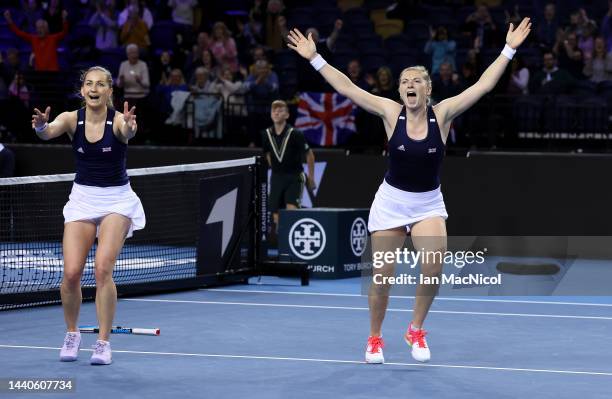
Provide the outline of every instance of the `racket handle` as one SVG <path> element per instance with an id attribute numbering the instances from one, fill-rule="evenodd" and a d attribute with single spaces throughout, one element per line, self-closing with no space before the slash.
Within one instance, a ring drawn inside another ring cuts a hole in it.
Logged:
<path id="1" fill-rule="evenodd" d="M 157 336 L 160 335 L 160 329 L 158 328 L 154 328 L 150 329 L 146 328 L 131 328 L 132 332 L 131 331 L 132 334 L 145 335 L 153 335 Z"/>
<path id="2" fill-rule="evenodd" d="M 147 335 L 160 336 L 160 328 L 130 328 L 118 326 L 111 326 L 111 334 L 126 334 L 143 335 Z M 79 331 L 82 333 L 99 333 L 100 331 L 99 326 L 79 326 Z"/>

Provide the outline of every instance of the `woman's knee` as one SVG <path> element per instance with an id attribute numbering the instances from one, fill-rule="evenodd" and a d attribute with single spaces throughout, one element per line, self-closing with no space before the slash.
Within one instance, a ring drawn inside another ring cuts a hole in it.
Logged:
<path id="1" fill-rule="evenodd" d="M 421 274 L 428 277 L 440 276 L 442 272 L 443 268 L 442 263 L 428 263 L 426 264 L 422 264 L 421 267 Z"/>
<path id="2" fill-rule="evenodd" d="M 370 289 L 370 293 L 369 291 L 370 296 L 389 296 L 391 288 L 391 284 L 387 281 L 382 279 L 385 276 L 379 275 L 375 275 L 371 284 Z"/>
<path id="3" fill-rule="evenodd" d="M 114 265 L 116 260 L 114 257 L 104 256 L 97 256 L 95 260 L 95 273 L 96 283 L 104 283 L 108 281 L 112 280 L 112 276 Z"/>
<path id="4" fill-rule="evenodd" d="M 76 267 L 65 267 L 63 275 L 63 283 L 70 287 L 80 287 L 80 283 L 82 274 L 82 268 Z"/>

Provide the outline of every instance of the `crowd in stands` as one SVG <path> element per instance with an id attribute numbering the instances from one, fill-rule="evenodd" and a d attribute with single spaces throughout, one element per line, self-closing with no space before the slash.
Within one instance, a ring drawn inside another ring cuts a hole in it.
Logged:
<path id="1" fill-rule="evenodd" d="M 26 115 L 26 125 L 33 106 L 44 106 L 45 96 L 35 85 L 36 77 L 65 72 L 77 77 L 77 71 L 99 63 L 113 73 L 116 103 L 125 100 L 136 106 L 141 131 L 136 140 L 141 143 L 188 144 L 207 139 L 225 141 L 224 134 L 239 135 L 238 144 L 257 145 L 260 130 L 269 124 L 269 104 L 280 97 L 294 104 L 297 95 L 302 91 L 323 92 L 332 90 L 312 67 L 286 48 L 285 36 L 293 26 L 313 35 L 319 53 L 364 90 L 399 101 L 396 82 L 400 71 L 408 65 L 424 64 L 432 75 L 434 103 L 455 95 L 471 85 L 501 51 L 509 23 L 517 24 L 524 16 L 531 16 L 535 28 L 494 93 L 525 99 L 537 95 L 555 96 L 581 94 L 612 103 L 612 0 L 606 1 L 480 0 L 473 1 L 451 0 L 413 1 L 285 0 L 216 1 L 176 0 L 8 0 L 3 11 L 5 23 L 0 25 L 0 104 L 0 124 L 11 130 L 20 130 L 14 117 Z M 357 130 L 364 144 L 383 142 L 380 120 L 360 112 L 357 118 Z M 456 129 L 470 130 L 470 116 L 456 122 Z M 34 141 L 26 135 L 17 135 L 18 141 Z"/>

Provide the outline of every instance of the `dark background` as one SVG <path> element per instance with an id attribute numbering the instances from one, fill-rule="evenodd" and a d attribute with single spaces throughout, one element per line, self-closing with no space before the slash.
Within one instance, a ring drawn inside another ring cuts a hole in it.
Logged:
<path id="1" fill-rule="evenodd" d="M 483 153 L 472 152 L 465 156 L 448 156 L 443 163 L 442 188 L 449 216 L 447 223 L 449 235 L 610 235 L 612 192 L 607 174 L 612 168 L 612 155 L 599 154 L 581 155 L 574 154 L 504 153 L 495 152 Z M 317 204 L 322 207 L 369 207 L 386 171 L 386 158 L 379 155 L 348 155 L 338 150 L 315 150 L 316 162 L 328 162 L 317 195 Z M 130 147 L 127 167 L 132 168 L 215 161 L 259 155 L 259 149 L 148 147 Z M 70 146 L 59 145 L 13 145 L 17 160 L 16 174 L 20 176 L 74 172 L 74 164 Z"/>

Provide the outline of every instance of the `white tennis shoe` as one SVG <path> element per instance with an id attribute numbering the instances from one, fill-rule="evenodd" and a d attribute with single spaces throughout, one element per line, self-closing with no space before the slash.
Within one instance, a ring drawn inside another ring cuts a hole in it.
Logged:
<path id="1" fill-rule="evenodd" d="M 89 362 L 93 365 L 107 365 L 112 363 L 112 356 L 110 343 L 106 341 L 101 340 L 97 340 L 95 345 L 93 346 L 94 352 Z"/>
<path id="2" fill-rule="evenodd" d="M 79 346 L 80 348 L 81 337 L 80 332 L 67 332 L 60 353 L 60 361 L 67 362 L 72 361 L 76 361 L 78 356 Z"/>

